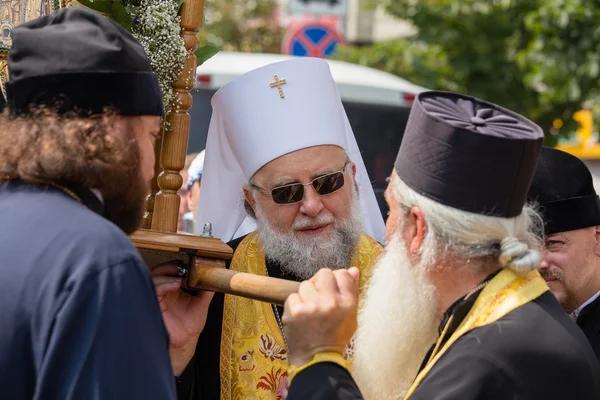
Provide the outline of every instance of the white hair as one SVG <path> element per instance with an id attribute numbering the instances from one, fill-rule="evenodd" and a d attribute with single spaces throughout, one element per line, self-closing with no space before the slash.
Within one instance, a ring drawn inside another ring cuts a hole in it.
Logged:
<path id="1" fill-rule="evenodd" d="M 426 235 L 420 251 L 420 257 L 428 261 L 430 266 L 442 257 L 448 256 L 467 262 L 476 258 L 492 257 L 497 259 L 501 267 L 508 267 L 517 272 L 527 272 L 538 268 L 541 260 L 539 252 L 540 244 L 539 232 L 543 231 L 543 220 L 534 207 L 526 205 L 519 216 L 512 218 L 506 218 L 476 214 L 464 211 L 439 203 L 420 194 L 408 186 L 394 173 L 390 183 L 391 193 L 400 208 L 409 209 L 417 206 L 423 213 L 427 229 Z"/>

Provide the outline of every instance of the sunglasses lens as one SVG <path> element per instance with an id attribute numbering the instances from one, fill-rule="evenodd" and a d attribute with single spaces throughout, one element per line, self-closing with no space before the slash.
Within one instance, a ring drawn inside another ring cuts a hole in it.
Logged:
<path id="1" fill-rule="evenodd" d="M 297 202 L 302 200 L 304 192 L 304 186 L 300 184 L 296 184 L 277 188 L 272 191 L 272 196 L 275 203 L 282 204 L 289 204 Z"/>
<path id="2" fill-rule="evenodd" d="M 318 178 L 313 181 L 313 185 L 317 193 L 324 195 L 332 193 L 338 190 L 343 187 L 344 183 L 344 174 L 341 172 L 337 172 L 332 174 L 331 174 Z"/>
<path id="3" fill-rule="evenodd" d="M 272 197 L 275 203 L 282 204 L 289 204 L 298 202 L 302 200 L 304 193 L 304 186 L 301 184 L 294 184 L 280 187 L 271 190 Z M 323 176 L 314 180 L 312 184 L 316 192 L 321 195 L 326 195 L 335 192 L 344 186 L 344 175 L 341 171 L 335 173 Z"/>

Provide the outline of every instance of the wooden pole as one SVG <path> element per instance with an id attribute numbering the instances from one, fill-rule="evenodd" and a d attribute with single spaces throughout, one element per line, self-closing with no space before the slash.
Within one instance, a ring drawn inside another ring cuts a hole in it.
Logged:
<path id="1" fill-rule="evenodd" d="M 197 61 L 194 53 L 199 45 L 197 34 L 202 25 L 204 6 L 204 0 L 184 0 L 180 14 L 182 31 L 181 35 L 184 39 L 185 45 L 189 55 L 183 70 L 175 84 L 176 99 L 173 111 L 167 118 L 169 126 L 162 139 L 162 146 L 159 159 L 161 171 L 157 178 L 157 183 L 159 190 L 155 195 L 153 211 L 151 217 L 151 229 L 156 231 L 171 232 L 176 232 L 177 228 L 180 198 L 177 192 L 183 184 L 180 172 L 184 166 L 187 149 L 190 121 L 190 116 L 187 111 L 192 107 L 192 98 L 190 91 L 194 86 Z"/>
<path id="2" fill-rule="evenodd" d="M 300 284 L 299 282 L 274 278 L 247 273 L 239 272 L 223 268 L 224 265 L 215 260 L 195 257 L 195 262 L 188 274 L 188 279 L 186 283 L 186 287 L 196 289 L 200 289 L 240 296 L 279 305 L 283 305 L 289 295 L 297 292 Z"/>
<path id="3" fill-rule="evenodd" d="M 152 191 L 146 200 L 146 210 L 142 224 L 143 230 L 134 233 L 130 237 L 150 268 L 168 261 L 179 260 L 188 265 L 188 271 L 184 279 L 184 287 L 225 293 L 276 304 L 283 305 L 288 296 L 298 291 L 299 283 L 291 281 L 232 271 L 225 268 L 225 259 L 231 258 L 232 250 L 218 239 L 205 238 L 176 234 L 180 199 L 177 192 L 183 184 L 180 172 L 184 166 L 189 135 L 190 119 L 188 112 L 192 105 L 192 98 L 190 91 L 194 86 L 197 62 L 194 53 L 198 46 L 197 33 L 201 27 L 203 18 L 204 0 L 185 0 L 180 13 L 183 39 L 189 55 L 183 70 L 174 86 L 177 98 L 174 109 L 167 117 L 169 129 L 164 132 L 160 141 L 156 143 L 156 174 L 151 183 Z"/>
<path id="4" fill-rule="evenodd" d="M 139 250 L 146 263 L 151 269 L 160 265 L 178 260 L 186 266 L 187 271 L 183 277 L 182 288 L 194 290 L 203 290 L 228 294 L 279 305 L 283 305 L 289 295 L 298 292 L 300 282 L 234 271 L 225 268 L 225 261 L 221 259 L 199 257 L 183 252 L 179 252 L 169 244 L 152 246 L 150 250 Z"/>
<path id="5" fill-rule="evenodd" d="M 186 266 L 187 272 L 183 279 L 183 287 L 189 289 L 214 291 L 282 305 L 290 294 L 297 292 L 300 283 L 287 280 L 233 271 L 225 268 L 226 260 L 232 259 L 233 253 L 232 249 L 220 240 L 213 238 L 147 230 L 139 230 L 129 236 L 146 263 L 151 269 L 168 262 L 177 260 Z"/>

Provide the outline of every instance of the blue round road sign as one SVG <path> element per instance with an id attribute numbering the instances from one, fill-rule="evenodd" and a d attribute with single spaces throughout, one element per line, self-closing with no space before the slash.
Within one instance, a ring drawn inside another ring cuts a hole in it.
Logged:
<path id="1" fill-rule="evenodd" d="M 289 39 L 287 47 L 287 53 L 296 56 L 301 56 L 325 58 L 331 55 L 336 49 L 338 45 L 342 43 L 342 39 L 335 30 L 330 27 L 323 25 L 313 25 L 305 26 L 296 31 Z"/>

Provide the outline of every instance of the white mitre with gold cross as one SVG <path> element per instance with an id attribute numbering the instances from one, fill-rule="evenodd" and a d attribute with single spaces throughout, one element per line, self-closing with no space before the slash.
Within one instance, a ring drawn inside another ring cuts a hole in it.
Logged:
<path id="1" fill-rule="evenodd" d="M 383 243 L 385 239 L 385 225 L 369 178 L 357 144 L 327 62 L 322 59 L 299 57 L 265 66 L 251 71 L 230 82 L 215 93 L 211 101 L 213 110 L 206 144 L 204 168 L 196 224 L 196 234 L 202 234 L 204 223 L 211 223 L 213 236 L 227 242 L 256 230 L 255 221 L 245 213 L 243 187 L 262 166 L 285 154 L 317 145 L 336 145 L 346 150 L 357 169 L 356 177 L 359 188 L 360 203 L 363 216 L 365 233 Z"/>

